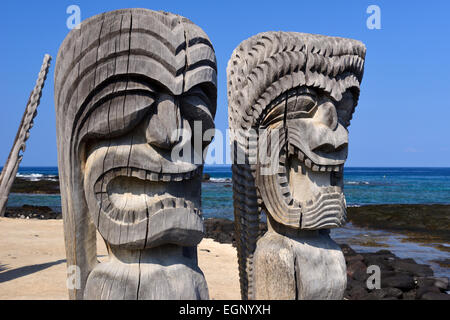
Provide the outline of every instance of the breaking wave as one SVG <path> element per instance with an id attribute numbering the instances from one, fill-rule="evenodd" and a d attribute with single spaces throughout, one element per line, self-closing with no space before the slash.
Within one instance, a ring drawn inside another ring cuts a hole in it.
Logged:
<path id="1" fill-rule="evenodd" d="M 232 181 L 232 179 L 230 178 L 210 178 L 209 182 L 220 183 L 231 183 Z"/>
<path id="2" fill-rule="evenodd" d="M 31 173 L 27 174 L 23 173 L 17 173 L 16 177 L 31 181 L 38 181 L 45 180 L 54 181 L 58 181 L 58 176 L 56 175 L 46 175 L 38 173 Z"/>

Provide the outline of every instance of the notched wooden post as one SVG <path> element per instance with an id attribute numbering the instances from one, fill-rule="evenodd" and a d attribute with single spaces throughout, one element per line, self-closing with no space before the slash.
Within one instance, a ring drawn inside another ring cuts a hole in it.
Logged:
<path id="1" fill-rule="evenodd" d="M 26 141 L 29 139 L 30 131 L 33 125 L 33 120 L 37 114 L 37 108 L 39 105 L 43 87 L 47 76 L 50 65 L 51 57 L 50 55 L 46 54 L 43 61 L 35 86 L 31 94 L 29 99 L 11 150 L 8 158 L 0 176 L 0 216 L 4 216 L 10 191 L 13 184 L 26 147 Z"/>

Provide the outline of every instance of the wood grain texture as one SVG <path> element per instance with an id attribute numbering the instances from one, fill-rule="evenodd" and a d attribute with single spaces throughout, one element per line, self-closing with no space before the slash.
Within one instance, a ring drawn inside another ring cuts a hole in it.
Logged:
<path id="1" fill-rule="evenodd" d="M 329 236 L 314 232 L 306 231 L 287 237 L 272 231 L 266 233 L 258 242 L 254 260 L 255 270 L 254 298 L 258 300 L 342 300 L 347 281 L 345 260 L 340 248 Z"/>
<path id="2" fill-rule="evenodd" d="M 262 211 L 279 224 L 288 228 L 310 230 L 335 227 L 341 225 L 345 219 L 345 200 L 342 194 L 342 169 L 347 155 L 348 135 L 346 131 L 359 98 L 359 87 L 364 72 L 365 46 L 357 40 L 293 32 L 264 32 L 243 41 L 233 52 L 227 66 L 227 78 L 229 125 L 231 130 L 234 209 L 242 299 L 255 299 L 255 267 L 254 254 L 257 247 L 259 219 Z M 261 154 L 260 146 L 270 140 L 260 132 L 264 130 L 277 133 L 278 143 L 271 153 Z M 263 175 L 262 170 L 267 163 L 276 164 L 277 171 Z M 282 285 L 289 286 L 288 280 Z M 264 272 L 268 278 L 270 273 Z"/>
<path id="3" fill-rule="evenodd" d="M 11 150 L 0 176 L 0 216 L 4 216 L 5 211 L 10 191 L 18 170 L 21 161 L 26 148 L 26 142 L 30 135 L 30 130 L 33 126 L 33 121 L 37 114 L 37 109 L 39 105 L 43 87 L 50 67 L 51 56 L 46 53 L 34 88 L 31 93 L 20 124 Z"/>
<path id="4" fill-rule="evenodd" d="M 55 71 L 55 100 L 57 120 L 59 168 L 68 265 L 80 266 L 81 287 L 69 291 L 72 299 L 93 299 L 208 298 L 206 284 L 193 256 L 186 257 L 182 248 L 195 248 L 203 236 L 203 225 L 200 208 L 202 163 L 187 161 L 171 161 L 171 151 L 182 139 L 181 131 L 192 132 L 192 121 L 201 121 L 208 128 L 213 128 L 217 94 L 217 70 L 214 50 L 206 34 L 186 18 L 174 14 L 143 9 L 123 9 L 102 14 L 88 19 L 81 24 L 80 30 L 72 30 L 61 45 Z M 110 263 L 97 265 L 95 256 L 95 228 L 110 248 Z M 170 278 L 177 278 L 179 288 L 163 290 L 159 296 L 152 285 L 157 274 L 168 274 Z M 165 245 L 177 246 L 163 257 L 158 248 Z M 186 267 L 173 267 L 176 261 Z M 152 260 L 155 254 L 159 257 L 156 264 Z M 201 294 L 192 294 L 198 289 Z"/>

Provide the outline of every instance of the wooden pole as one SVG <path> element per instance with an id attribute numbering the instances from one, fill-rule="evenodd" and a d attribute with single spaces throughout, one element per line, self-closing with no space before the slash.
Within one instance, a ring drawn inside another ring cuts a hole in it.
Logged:
<path id="1" fill-rule="evenodd" d="M 40 70 L 36 84 L 30 96 L 12 148 L 8 158 L 0 176 L 0 216 L 4 216 L 7 202 L 11 188 L 15 178 L 26 147 L 26 142 L 28 139 L 30 134 L 29 132 L 33 125 L 33 120 L 37 114 L 37 108 L 39 104 L 43 89 L 50 65 L 51 56 L 47 54 L 44 57 L 43 63 Z"/>

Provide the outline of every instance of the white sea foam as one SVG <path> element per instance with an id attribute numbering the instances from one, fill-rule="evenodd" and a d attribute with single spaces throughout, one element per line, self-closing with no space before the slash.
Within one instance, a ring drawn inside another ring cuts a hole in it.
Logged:
<path id="1" fill-rule="evenodd" d="M 210 178 L 209 182 L 210 180 L 210 182 L 223 183 L 229 182 L 229 184 L 232 180 L 229 178 Z"/>
<path id="2" fill-rule="evenodd" d="M 19 173 L 15 176 L 17 177 L 31 181 L 37 181 L 44 180 L 57 181 L 57 176 L 55 175 L 46 175 L 38 173 L 31 173 L 27 174 L 21 173 Z"/>
<path id="3" fill-rule="evenodd" d="M 346 181 L 345 184 L 350 185 L 369 185 L 370 183 L 366 181 Z"/>

